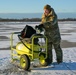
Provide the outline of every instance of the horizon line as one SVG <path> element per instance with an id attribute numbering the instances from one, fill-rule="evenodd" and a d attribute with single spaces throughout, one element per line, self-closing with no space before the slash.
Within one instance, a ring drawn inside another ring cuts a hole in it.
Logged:
<path id="1" fill-rule="evenodd" d="M 2 12 L 4 13 L 0 12 L 0 14 L 28 14 L 33 13 L 31 14 L 38 13 L 44 13 L 42 12 L 28 12 L 30 13 L 26 12 L 22 12 L 24 13 L 20 12 L 7 12 L 9 13 Z M 58 13 L 72 13 L 76 14 L 76 12 L 55 12 Z"/>

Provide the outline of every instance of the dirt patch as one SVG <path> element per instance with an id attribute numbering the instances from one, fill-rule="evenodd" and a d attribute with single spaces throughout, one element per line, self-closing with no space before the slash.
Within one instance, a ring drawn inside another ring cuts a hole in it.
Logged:
<path id="1" fill-rule="evenodd" d="M 0 48 L 0 50 L 11 50 L 11 48 L 9 47 L 5 48 Z"/>
<path id="2" fill-rule="evenodd" d="M 74 30 L 68 30 L 64 32 L 67 33 L 76 32 L 76 29 L 72 29 Z"/>
<path id="3" fill-rule="evenodd" d="M 66 40 L 62 40 L 61 43 L 61 47 L 64 48 L 75 47 L 76 47 L 76 42 L 69 42 Z"/>
<path id="4" fill-rule="evenodd" d="M 10 39 L 8 37 L 4 36 L 0 36 L 0 39 Z"/>
<path id="5" fill-rule="evenodd" d="M 72 35 L 70 34 L 64 34 L 66 33 L 60 35 L 66 35 L 64 36 L 68 35 Z"/>
<path id="6" fill-rule="evenodd" d="M 76 29 L 72 29 L 74 30 L 68 30 L 69 34 L 71 32 L 76 32 Z"/>

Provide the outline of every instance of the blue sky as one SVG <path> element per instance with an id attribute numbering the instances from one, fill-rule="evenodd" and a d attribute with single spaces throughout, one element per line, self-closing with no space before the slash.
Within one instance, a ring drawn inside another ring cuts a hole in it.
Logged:
<path id="1" fill-rule="evenodd" d="M 43 12 L 43 9 L 44 5 L 48 4 L 52 6 L 50 7 L 53 7 L 56 12 L 59 13 L 63 13 L 61 12 L 65 13 L 69 13 L 67 12 L 72 13 L 76 13 L 76 0 L 0 0 L 0 13 L 39 13 Z"/>

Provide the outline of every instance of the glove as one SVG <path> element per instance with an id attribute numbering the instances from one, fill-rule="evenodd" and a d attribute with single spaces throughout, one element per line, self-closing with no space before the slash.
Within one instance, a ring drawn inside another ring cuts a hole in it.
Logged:
<path id="1" fill-rule="evenodd" d="M 36 24 L 35 29 L 38 29 L 39 26 L 37 25 Z"/>
<path id="2" fill-rule="evenodd" d="M 36 24 L 35 29 L 39 29 L 41 33 L 43 30 L 43 24 L 39 24 L 41 25 L 37 25 Z"/>
<path id="3" fill-rule="evenodd" d="M 39 27 L 42 28 L 43 28 L 43 24 L 40 24 Z"/>
<path id="4" fill-rule="evenodd" d="M 40 24 L 38 28 L 39 28 L 40 32 L 42 32 L 44 27 L 43 28 L 43 24 Z"/>

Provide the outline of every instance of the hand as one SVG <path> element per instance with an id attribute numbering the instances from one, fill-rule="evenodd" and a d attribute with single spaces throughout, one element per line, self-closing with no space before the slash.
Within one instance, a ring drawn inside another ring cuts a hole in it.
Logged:
<path id="1" fill-rule="evenodd" d="M 40 26 L 36 25 L 35 28 L 36 29 Z"/>
<path id="2" fill-rule="evenodd" d="M 39 24 L 39 26 L 43 26 L 43 24 Z"/>
<path id="3" fill-rule="evenodd" d="M 39 24 L 41 25 L 36 25 L 35 28 L 36 29 L 40 30 L 41 33 L 43 30 L 43 24 Z"/>

